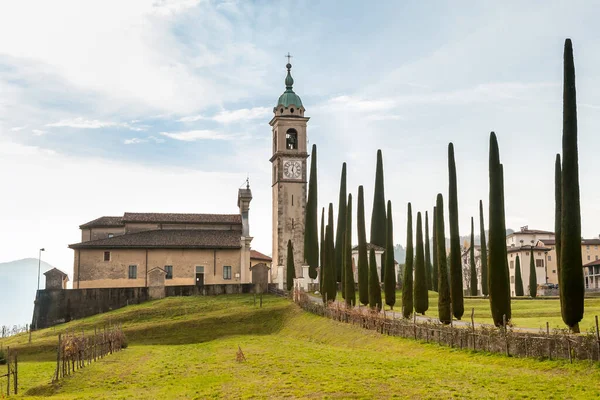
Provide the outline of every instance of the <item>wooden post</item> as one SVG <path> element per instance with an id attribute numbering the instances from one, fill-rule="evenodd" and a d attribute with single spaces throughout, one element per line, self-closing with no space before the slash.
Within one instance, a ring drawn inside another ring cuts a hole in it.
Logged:
<path id="1" fill-rule="evenodd" d="M 417 332 L 416 317 L 416 313 L 413 313 L 413 325 L 414 335 L 415 341 L 417 338 Z"/>
<path id="2" fill-rule="evenodd" d="M 10 347 L 7 347 L 7 351 L 6 356 L 8 362 L 7 363 L 7 383 L 6 394 L 8 398 L 10 395 L 10 351 Z"/>
<path id="3" fill-rule="evenodd" d="M 571 339 L 567 338 L 567 347 L 569 355 L 569 360 L 571 364 L 572 362 L 571 345 L 570 340 Z"/>
<path id="4" fill-rule="evenodd" d="M 262 308 L 263 300 L 263 294 L 261 291 L 260 296 L 260 308 Z"/>
<path id="5" fill-rule="evenodd" d="M 475 350 L 475 333 L 474 316 L 474 308 L 472 308 L 471 316 L 472 328 L 472 336 L 473 350 Z"/>
<path id="6" fill-rule="evenodd" d="M 453 319 L 451 315 L 451 319 L 450 324 L 451 330 L 450 334 L 451 338 L 450 345 L 452 349 L 453 347 L 453 336 L 454 332 L 453 325 Z"/>
<path id="7" fill-rule="evenodd" d="M 18 362 L 17 353 L 15 353 L 14 360 L 15 364 L 14 369 L 14 394 L 17 395 L 18 393 Z"/>
<path id="8" fill-rule="evenodd" d="M 600 333 L 598 320 L 598 316 L 596 314 L 595 318 L 596 332 L 597 339 L 598 355 L 598 360 L 600 360 Z"/>
<path id="9" fill-rule="evenodd" d="M 548 345 L 548 358 L 551 359 L 551 344 L 549 326 L 549 322 L 546 322 L 546 329 Z"/>
<path id="10" fill-rule="evenodd" d="M 58 381 L 59 380 L 60 368 L 60 360 L 61 342 L 61 334 L 59 333 L 58 339 L 57 358 L 57 363 L 56 372 L 55 381 Z"/>
<path id="11" fill-rule="evenodd" d="M 253 294 L 254 307 L 256 307 L 256 293 Z"/>
<path id="12" fill-rule="evenodd" d="M 506 318 L 506 314 L 503 315 L 503 316 L 504 338 L 505 336 L 505 346 L 506 356 L 510 356 L 509 349 L 508 339 L 507 334 L 507 327 Z"/>

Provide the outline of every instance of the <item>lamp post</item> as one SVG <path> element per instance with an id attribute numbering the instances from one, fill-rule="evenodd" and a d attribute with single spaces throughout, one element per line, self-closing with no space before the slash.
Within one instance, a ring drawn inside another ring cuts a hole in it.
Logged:
<path id="1" fill-rule="evenodd" d="M 37 289 L 39 292 L 40 288 L 40 279 L 41 261 L 41 252 L 45 251 L 45 248 L 40 248 L 42 249 L 39 249 L 38 263 L 38 267 L 37 284 Z M 37 293 L 36 296 L 37 298 Z"/>

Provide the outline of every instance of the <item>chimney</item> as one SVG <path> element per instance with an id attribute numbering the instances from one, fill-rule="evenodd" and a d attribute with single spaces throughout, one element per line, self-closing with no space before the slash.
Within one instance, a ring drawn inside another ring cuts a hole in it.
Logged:
<path id="1" fill-rule="evenodd" d="M 249 205 L 252 199 L 252 195 L 251 191 L 249 187 L 249 178 L 246 181 L 246 188 L 240 188 L 238 191 L 238 205 L 242 219 L 242 236 L 249 237 Z"/>

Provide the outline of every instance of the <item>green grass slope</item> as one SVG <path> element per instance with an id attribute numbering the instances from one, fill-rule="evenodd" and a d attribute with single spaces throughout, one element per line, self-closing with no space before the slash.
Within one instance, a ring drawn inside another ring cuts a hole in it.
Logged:
<path id="1" fill-rule="evenodd" d="M 253 306 L 252 295 L 172 298 L 137 305 L 34 333 L 31 346 L 27 344 L 27 335 L 20 335 L 1 342 L 4 346 L 18 347 L 20 358 L 20 397 L 79 399 L 125 398 L 129 399 L 294 398 L 471 398 L 475 399 L 496 398 L 598 398 L 600 394 L 600 370 L 596 364 L 507 358 L 503 356 L 468 352 L 386 336 L 309 314 L 284 299 L 267 296 L 262 309 Z M 125 351 L 110 355 L 54 385 L 49 384 L 53 372 L 57 332 L 66 330 L 88 331 L 109 322 L 122 322 L 130 345 Z M 247 362 L 236 362 L 238 344 L 244 352 Z"/>

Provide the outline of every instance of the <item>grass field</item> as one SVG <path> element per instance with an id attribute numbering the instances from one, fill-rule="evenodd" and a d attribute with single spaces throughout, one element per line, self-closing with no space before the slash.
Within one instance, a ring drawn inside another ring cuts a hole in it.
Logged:
<path id="1" fill-rule="evenodd" d="M 600 368 L 595 364 L 508 358 L 501 356 L 457 350 L 386 336 L 305 313 L 285 299 L 266 296 L 263 309 L 255 308 L 251 296 L 222 296 L 218 297 L 188 297 L 170 298 L 129 307 L 105 314 L 34 333 L 32 345 L 27 345 L 27 334 L 5 339 L 1 344 L 20 348 L 20 398 L 33 396 L 71 399 L 110 398 L 167 399 L 174 398 L 449 398 L 598 398 L 600 394 Z M 66 328 L 88 331 L 109 321 L 122 322 L 129 341 L 129 347 L 77 372 L 56 385 L 49 384 L 54 368 L 56 334 Z M 243 349 L 248 362 L 235 362 L 238 345 Z"/>

